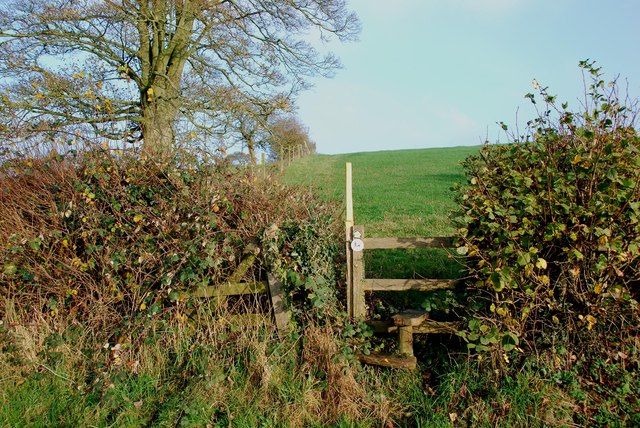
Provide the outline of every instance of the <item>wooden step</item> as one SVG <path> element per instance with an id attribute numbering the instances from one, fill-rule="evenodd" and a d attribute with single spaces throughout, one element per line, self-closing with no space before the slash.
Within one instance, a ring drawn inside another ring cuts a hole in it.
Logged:
<path id="1" fill-rule="evenodd" d="M 358 356 L 360 361 L 366 364 L 394 368 L 413 370 L 417 367 L 417 360 L 415 356 L 399 356 L 388 354 L 368 354 L 370 355 L 359 354 Z"/>
<path id="2" fill-rule="evenodd" d="M 435 321 L 427 319 L 420 324 L 412 328 L 413 333 L 428 334 L 455 334 L 462 326 L 462 322 L 449 322 Z M 395 324 L 393 320 L 373 320 L 366 323 L 373 328 L 375 333 L 392 333 L 397 332 L 398 328 Z"/>
<path id="3" fill-rule="evenodd" d="M 393 316 L 394 325 L 399 327 L 404 326 L 410 326 L 414 327 L 419 325 L 425 321 L 429 317 L 429 313 L 421 310 L 410 309 L 401 312 Z"/>

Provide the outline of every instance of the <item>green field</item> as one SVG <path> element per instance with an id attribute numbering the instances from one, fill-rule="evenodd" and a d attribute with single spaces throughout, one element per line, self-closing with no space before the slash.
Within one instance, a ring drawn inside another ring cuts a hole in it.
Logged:
<path id="1" fill-rule="evenodd" d="M 479 146 L 446 148 L 371 152 L 337 155 L 316 155 L 300 159 L 290 165 L 285 174 L 285 180 L 290 183 L 312 186 L 325 197 L 345 202 L 345 163 L 352 162 L 354 214 L 356 224 L 365 226 L 365 234 L 372 237 L 448 236 L 454 232 L 451 220 L 455 205 L 451 188 L 455 183 L 464 181 L 461 163 L 467 156 L 477 153 Z M 451 261 L 446 251 L 422 249 L 418 250 L 376 250 L 374 254 L 366 253 L 367 277 L 408 278 L 425 277 L 436 278 L 454 278 L 459 276 L 460 264 Z"/>
<path id="2" fill-rule="evenodd" d="M 357 224 L 365 225 L 368 236 L 426 236 L 447 235 L 453 232 L 450 220 L 450 212 L 455 206 L 452 198 L 451 185 L 464 179 L 460 162 L 468 156 L 478 152 L 479 147 L 463 147 L 371 152 L 337 155 L 316 155 L 297 160 L 286 171 L 285 178 L 288 182 L 313 186 L 324 196 L 344 201 L 345 185 L 345 162 L 351 162 L 353 170 L 353 193 L 355 220 Z"/>

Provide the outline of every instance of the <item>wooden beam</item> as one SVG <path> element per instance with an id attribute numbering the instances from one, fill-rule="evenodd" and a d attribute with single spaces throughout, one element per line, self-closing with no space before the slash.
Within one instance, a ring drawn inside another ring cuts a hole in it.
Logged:
<path id="1" fill-rule="evenodd" d="M 417 326 L 413 328 L 413 333 L 428 334 L 454 334 L 459 331 L 462 326 L 461 322 L 441 322 L 428 320 Z"/>
<path id="2" fill-rule="evenodd" d="M 369 291 L 404 291 L 408 290 L 431 291 L 453 289 L 458 285 L 459 280 L 420 279 L 419 279 L 364 279 L 364 290 Z"/>
<path id="3" fill-rule="evenodd" d="M 205 287 L 198 288 L 194 293 L 181 293 L 181 298 L 191 296 L 201 298 L 214 298 L 224 296 L 251 294 L 266 293 L 268 289 L 268 285 L 266 281 L 257 281 L 259 282 L 232 283 L 221 284 Z"/>
<path id="4" fill-rule="evenodd" d="M 228 282 L 233 283 L 239 283 L 244 277 L 250 268 L 254 263 L 256 259 L 256 255 L 252 253 L 250 254 L 246 254 L 241 261 L 236 269 L 228 278 Z"/>
<path id="5" fill-rule="evenodd" d="M 398 328 L 399 348 L 399 352 L 403 355 L 412 357 L 414 356 L 413 349 L 413 326 L 403 326 Z"/>
<path id="6" fill-rule="evenodd" d="M 409 248 L 452 248 L 454 239 L 453 237 L 401 237 L 386 237 L 382 238 L 367 238 L 365 241 L 365 249 L 386 249 Z"/>
<path id="7" fill-rule="evenodd" d="M 360 354 L 358 356 L 360 361 L 366 364 L 375 365 L 393 368 L 405 369 L 412 370 L 416 368 L 417 364 L 417 360 L 415 356 L 407 356 L 403 357 L 399 356 L 383 354 L 372 354 L 368 355 Z"/>
<path id="8" fill-rule="evenodd" d="M 462 322 L 451 322 L 433 321 L 427 319 L 419 325 L 413 327 L 413 334 L 455 334 L 462 326 Z M 395 325 L 393 320 L 371 320 L 366 323 L 373 329 L 375 333 L 394 333 L 398 331 L 398 327 Z"/>

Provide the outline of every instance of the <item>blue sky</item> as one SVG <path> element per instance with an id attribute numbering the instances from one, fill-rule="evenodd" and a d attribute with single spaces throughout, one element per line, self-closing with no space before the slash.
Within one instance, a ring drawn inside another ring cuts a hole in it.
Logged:
<path id="1" fill-rule="evenodd" d="M 524 94 L 533 92 L 532 78 L 549 87 L 549 91 L 578 110 L 584 84 L 578 62 L 590 58 L 603 68 L 607 81 L 619 75 L 623 84 L 629 83 L 629 94 L 635 98 L 640 96 L 640 24 L 640 0 L 349 0 L 350 7 L 360 16 L 362 27 L 359 42 L 329 45 L 329 49 L 338 54 L 344 66 L 333 79 L 314 80 L 315 87 L 301 95 L 298 102 L 300 119 L 308 126 L 319 153 L 329 154 L 379 150 L 476 145 L 488 138 L 492 142 L 502 137 L 496 122 L 503 121 L 513 127 L 518 123 L 522 126 L 534 113 Z"/>

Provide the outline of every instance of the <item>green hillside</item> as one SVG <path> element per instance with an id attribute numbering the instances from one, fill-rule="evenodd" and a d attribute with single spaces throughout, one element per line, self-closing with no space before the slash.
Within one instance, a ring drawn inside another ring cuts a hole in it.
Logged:
<path id="1" fill-rule="evenodd" d="M 345 162 L 351 162 L 353 167 L 353 180 L 354 208 L 356 223 L 366 225 L 368 236 L 416 236 L 443 235 L 451 233 L 450 213 L 454 206 L 450 189 L 453 184 L 464 180 L 460 162 L 468 156 L 478 152 L 479 147 L 465 147 L 369 152 L 335 155 L 315 155 L 297 160 L 288 167 L 284 177 L 287 182 L 313 186 L 324 196 L 344 201 L 345 185 Z"/>

